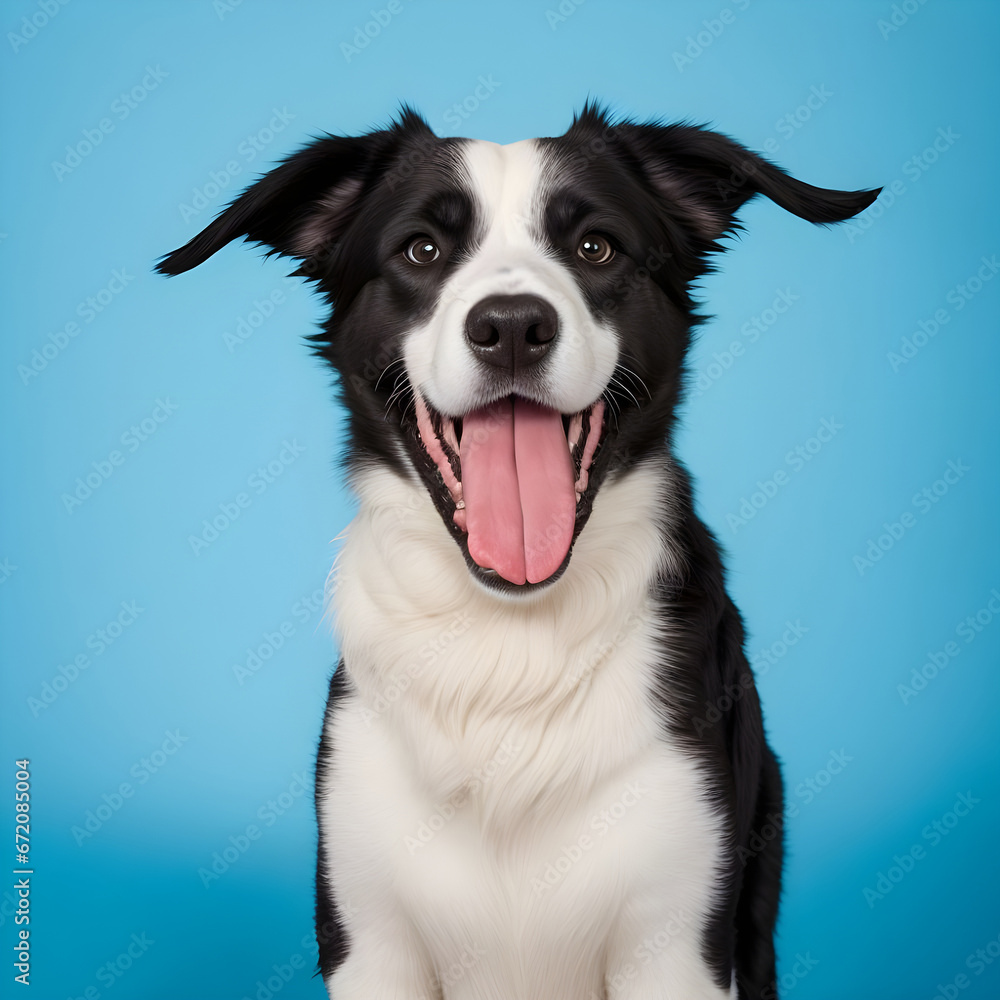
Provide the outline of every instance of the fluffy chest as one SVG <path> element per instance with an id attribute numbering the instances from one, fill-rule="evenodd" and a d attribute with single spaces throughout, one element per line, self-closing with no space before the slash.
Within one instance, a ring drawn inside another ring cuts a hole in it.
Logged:
<path id="1" fill-rule="evenodd" d="M 366 727 L 380 726 L 406 753 L 414 782 L 440 801 L 454 795 L 506 745 L 520 748 L 492 783 L 486 800 L 570 796 L 598 783 L 659 739 L 662 727 L 648 697 L 663 655 L 659 645 L 665 625 L 651 599 L 652 584 L 669 560 L 669 548 L 659 514 L 663 472 L 645 468 L 605 488 L 563 578 L 528 601 L 490 593 L 471 578 L 458 551 L 420 487 L 387 473 L 369 472 L 360 485 L 362 504 L 340 560 L 336 597 L 337 624 L 346 665 L 357 693 L 357 706 Z"/>
<path id="2" fill-rule="evenodd" d="M 720 854 L 721 826 L 709 803 L 698 768 L 666 740 L 655 741 L 591 782 L 582 779 L 554 788 L 546 766 L 549 751 L 532 752 L 531 745 L 505 742 L 445 797 L 418 780 L 421 767 L 380 723 L 367 728 L 355 702 L 348 701 L 335 719 L 338 741 L 345 747 L 339 777 L 324 808 L 342 871 L 379 872 L 386 900 L 416 915 L 435 967 L 446 967 L 463 948 L 477 953 L 488 942 L 490 955 L 520 955 L 527 968 L 552 968 L 542 956 L 565 955 L 569 980 L 599 956 L 618 927 L 630 927 L 630 915 L 640 913 L 655 925 L 680 922 L 675 933 L 697 941 L 711 907 Z M 383 895 L 372 883 L 347 876 L 341 887 L 345 897 L 366 906 Z M 637 954 L 643 939 L 625 932 L 620 947 Z"/>
<path id="3" fill-rule="evenodd" d="M 671 626 L 650 596 L 656 575 L 670 566 L 669 538 L 661 520 L 663 470 L 642 470 L 604 488 L 566 576 L 531 602 L 505 602 L 471 581 L 458 552 L 427 503 L 398 478 L 373 472 L 361 486 L 362 505 L 340 563 L 336 608 L 344 661 L 354 690 L 328 719 L 328 742 L 335 748 L 328 787 L 320 797 L 321 819 L 330 844 L 327 866 L 349 919 L 380 926 L 400 913 L 411 914 L 430 968 L 460 970 L 460 982 L 446 995 L 600 996 L 608 969 L 649 961 L 648 928 L 670 935 L 678 967 L 704 978 L 700 941 L 714 898 L 723 832 L 696 762 L 674 743 L 649 693 L 668 665 L 662 639 Z"/>

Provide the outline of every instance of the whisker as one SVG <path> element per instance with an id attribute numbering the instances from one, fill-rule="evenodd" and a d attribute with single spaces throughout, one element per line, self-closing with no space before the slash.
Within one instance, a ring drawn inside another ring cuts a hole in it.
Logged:
<path id="1" fill-rule="evenodd" d="M 619 429 L 618 416 L 619 408 L 617 402 L 613 399 L 612 394 L 606 390 L 603 397 L 608 404 L 608 411 L 614 419 L 616 433 Z"/>
<path id="2" fill-rule="evenodd" d="M 635 372 L 626 366 L 619 363 L 616 367 L 618 371 L 632 379 L 634 383 L 638 383 L 649 399 L 653 398 L 644 380 Z"/>
<path id="3" fill-rule="evenodd" d="M 412 391 L 409 378 L 405 371 L 396 375 L 394 382 L 392 391 L 389 396 L 386 405 L 384 413 L 384 419 L 388 419 L 389 411 L 393 404 L 399 402 L 408 390 Z M 404 414 L 409 407 L 402 407 Z M 412 396 L 410 403 L 412 406 Z"/>
<path id="4" fill-rule="evenodd" d="M 384 413 L 384 419 L 388 419 L 390 410 L 395 403 L 402 398 L 403 390 L 401 389 L 394 391 L 387 401 Z"/>
<path id="5" fill-rule="evenodd" d="M 631 397 L 636 406 L 637 409 L 641 407 L 638 400 L 632 392 L 625 386 L 623 382 L 612 375 L 610 382 L 616 385 Z"/>
<path id="6" fill-rule="evenodd" d="M 398 364 L 403 364 L 405 360 L 401 357 L 390 362 L 383 370 L 375 384 L 374 389 L 378 390 L 380 384 L 382 379 L 391 368 Z"/>

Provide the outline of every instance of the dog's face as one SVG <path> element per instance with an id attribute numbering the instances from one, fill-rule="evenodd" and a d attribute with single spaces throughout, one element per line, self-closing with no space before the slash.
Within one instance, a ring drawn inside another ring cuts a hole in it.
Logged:
<path id="1" fill-rule="evenodd" d="M 438 137 L 409 110 L 391 128 L 360 137 L 324 138 L 295 154 L 249 189 L 201 234 L 159 264 L 163 273 L 180 274 L 240 235 L 302 261 L 299 273 L 317 282 L 334 310 L 317 344 L 340 374 L 343 398 L 351 414 L 353 462 L 377 461 L 420 478 L 473 574 L 486 586 L 519 592 L 545 586 L 562 575 L 603 482 L 668 444 L 694 313 L 690 290 L 745 200 L 760 192 L 811 222 L 839 222 L 868 206 L 878 192 L 838 192 L 806 186 L 717 133 L 689 126 L 613 124 L 589 106 L 563 137 L 500 144 Z"/>

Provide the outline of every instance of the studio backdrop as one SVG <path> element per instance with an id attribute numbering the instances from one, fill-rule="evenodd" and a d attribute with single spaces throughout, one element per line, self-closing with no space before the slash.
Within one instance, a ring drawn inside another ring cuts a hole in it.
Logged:
<path id="1" fill-rule="evenodd" d="M 346 426 L 330 377 L 306 345 L 325 309 L 287 262 L 234 243 L 197 270 L 170 281 L 152 272 L 156 259 L 187 241 L 268 166 L 322 132 L 353 134 L 388 123 L 406 101 L 440 133 L 506 142 L 562 133 L 589 97 L 621 116 L 708 123 L 816 186 L 884 189 L 874 206 L 841 227 L 813 227 L 760 198 L 741 211 L 744 230 L 699 290 L 709 313 L 692 356 L 678 452 L 696 479 L 699 511 L 725 548 L 730 591 L 745 616 L 769 737 L 784 766 L 788 855 L 778 942 L 782 994 L 795 1000 L 984 1000 L 1000 995 L 998 728 L 1000 724 L 1000 582 L 997 461 L 1000 253 L 997 171 L 1000 8 L 988 1 L 860 0 L 856 2 L 524 0 L 477 4 L 405 0 L 279 3 L 275 0 L 7 0 L 0 11 L 2 92 L 0 409 L 3 433 L 0 595 L 3 671 L 0 782 L 6 843 L 0 902 L 4 997 L 222 1000 L 323 997 L 311 927 L 316 831 L 311 786 L 326 689 L 338 656 L 323 592 L 354 507 L 339 466 Z"/>

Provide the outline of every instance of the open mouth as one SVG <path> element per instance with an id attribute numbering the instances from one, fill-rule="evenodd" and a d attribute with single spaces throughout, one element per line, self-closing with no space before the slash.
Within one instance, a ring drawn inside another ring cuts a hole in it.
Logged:
<path id="1" fill-rule="evenodd" d="M 603 399 L 570 416 L 519 396 L 509 396 L 455 419 L 436 412 L 418 393 L 414 393 L 419 439 L 439 474 L 448 497 L 452 523 L 466 540 L 469 557 L 488 577 L 494 574 L 517 586 L 546 582 L 564 566 L 575 536 L 581 503 L 588 489 L 591 467 L 605 427 Z"/>

